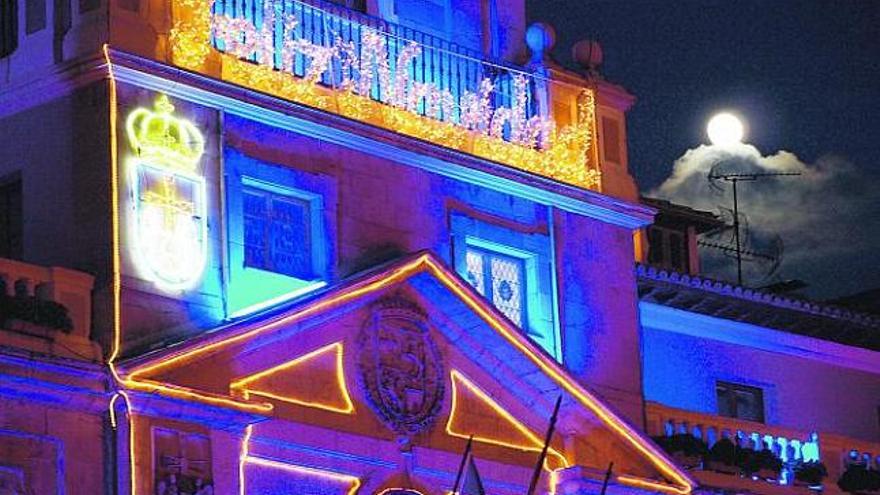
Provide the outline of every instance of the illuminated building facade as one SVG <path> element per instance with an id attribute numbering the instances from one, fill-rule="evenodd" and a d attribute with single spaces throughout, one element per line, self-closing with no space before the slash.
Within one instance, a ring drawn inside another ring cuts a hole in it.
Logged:
<path id="1" fill-rule="evenodd" d="M 543 493 L 598 493 L 609 462 L 615 462 L 608 492 L 685 494 L 699 488 L 694 475 L 647 437 L 679 426 L 674 406 L 718 420 L 703 400 L 697 408 L 668 390 L 667 369 L 697 383 L 697 377 L 664 366 L 664 323 L 639 296 L 648 275 L 633 270 L 633 257 L 655 210 L 640 203 L 626 157 L 625 115 L 634 97 L 597 76 L 564 71 L 547 58 L 553 33 L 545 27 L 524 28 L 525 2 L 493 0 L 384 0 L 334 3 L 294 0 L 81 0 L 67 4 L 27 0 L 2 13 L 18 35 L 1 46 L 7 78 L 0 86 L 0 170 L 2 309 L 0 487 L 12 493 L 69 494 L 445 493 L 452 490 L 464 441 L 471 436 L 488 494 L 524 493 L 557 397 L 563 405 L 537 490 Z M 855 421 L 837 433 L 865 439 L 878 431 Z M 868 365 L 857 375 L 868 391 L 879 386 L 878 372 Z M 870 357 L 877 353 L 846 341 L 840 355 Z M 749 390 L 732 379 L 728 395 Z M 764 351 L 755 340 L 731 343 Z M 751 419 L 789 421 L 785 414 Z M 822 450 L 810 437 L 806 452 Z"/>

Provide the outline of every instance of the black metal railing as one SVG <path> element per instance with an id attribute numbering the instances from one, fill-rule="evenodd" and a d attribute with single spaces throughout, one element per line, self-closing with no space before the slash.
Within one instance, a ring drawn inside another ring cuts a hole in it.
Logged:
<path id="1" fill-rule="evenodd" d="M 481 53 L 436 36 L 359 12 L 336 4 L 321 0 L 214 0 L 213 13 L 239 19 L 248 19 L 260 28 L 263 22 L 264 2 L 272 2 L 271 7 L 284 16 L 291 16 L 297 21 L 292 33 L 284 33 L 282 28 L 276 29 L 276 68 L 282 68 L 280 50 L 286 36 L 307 41 L 315 45 L 327 47 L 342 43 L 352 47 L 357 59 L 362 60 L 364 34 L 368 29 L 384 38 L 391 72 L 408 71 L 411 81 L 419 83 L 428 83 L 440 90 L 450 93 L 457 102 L 467 92 L 477 94 L 484 79 L 490 79 L 495 87 L 490 99 L 492 109 L 503 107 L 512 108 L 515 103 L 515 76 L 520 75 L 524 80 L 525 118 L 538 114 L 536 93 L 543 87 L 539 79 L 520 68 L 503 61 L 490 59 Z M 335 58 L 320 79 L 321 84 L 335 88 L 341 81 L 356 78 L 358 67 Z M 421 49 L 419 55 L 409 60 L 407 67 L 397 67 L 399 54 L 411 42 L 417 43 Z M 308 55 L 296 53 L 292 67 L 283 68 L 301 77 L 305 77 L 309 62 Z M 374 80 L 370 92 L 371 99 L 382 101 L 381 81 Z M 445 117 L 457 122 L 460 117 L 460 109 L 456 109 L 454 115 Z M 222 41 L 214 39 L 215 47 L 223 51 Z M 424 104 L 418 110 L 424 114 Z"/>

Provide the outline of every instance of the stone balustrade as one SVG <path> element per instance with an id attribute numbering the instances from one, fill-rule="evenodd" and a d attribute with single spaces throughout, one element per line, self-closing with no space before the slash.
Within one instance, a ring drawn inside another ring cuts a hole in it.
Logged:
<path id="1" fill-rule="evenodd" d="M 0 292 L 7 296 L 17 296 L 24 299 L 31 298 L 41 301 L 52 301 L 66 308 L 71 325 L 69 330 L 42 328 L 37 325 L 17 322 L 7 323 L 1 342 L 7 345 L 37 351 L 98 360 L 101 354 L 97 345 L 89 340 L 91 328 L 92 302 L 91 295 L 94 279 L 91 275 L 60 267 L 44 267 L 7 259 L 0 258 Z M 0 317 L 0 323 L 7 319 Z"/>
<path id="2" fill-rule="evenodd" d="M 680 433 L 689 433 L 705 441 L 710 448 L 722 438 L 728 438 L 740 447 L 758 450 L 771 449 L 788 467 L 800 461 L 820 461 L 825 464 L 829 474 L 824 483 L 824 491 L 828 493 L 841 493 L 836 482 L 849 464 L 856 462 L 863 463 L 874 469 L 880 468 L 880 444 L 829 433 L 805 431 L 678 409 L 648 402 L 646 407 L 647 433 L 652 436 L 669 436 Z M 752 480 L 745 480 L 736 476 L 717 476 L 713 474 L 709 477 L 716 484 L 726 478 L 730 488 L 739 489 L 743 483 L 750 484 L 748 488 L 754 490 Z M 791 483 L 791 473 L 783 472 L 781 484 Z M 774 484 L 772 489 L 761 490 L 769 494 L 777 492 L 781 486 Z M 696 479 L 702 480 L 698 473 Z"/>

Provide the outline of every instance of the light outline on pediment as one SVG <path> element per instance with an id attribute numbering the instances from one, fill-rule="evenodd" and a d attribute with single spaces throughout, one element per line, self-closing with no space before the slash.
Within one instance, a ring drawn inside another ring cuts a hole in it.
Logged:
<path id="1" fill-rule="evenodd" d="M 178 350 L 159 358 L 133 365 L 119 376 L 121 384 L 129 389 L 164 394 L 173 397 L 230 407 L 243 411 L 267 414 L 273 409 L 272 404 L 251 402 L 161 382 L 143 376 L 200 358 L 205 354 L 233 344 L 244 342 L 260 335 L 317 315 L 405 280 L 419 273 L 426 272 L 435 278 L 488 325 L 520 352 L 548 377 L 641 455 L 645 456 L 666 479 L 663 481 L 621 474 L 616 476 L 616 480 L 627 485 L 679 495 L 689 495 L 697 484 L 634 428 L 604 405 L 599 399 L 569 376 L 561 366 L 544 353 L 515 327 L 500 316 L 494 307 L 473 291 L 467 282 L 462 280 L 433 255 L 423 252 L 399 263 L 386 271 L 368 276 L 334 293 L 330 293 L 313 301 L 307 306 L 264 323 L 249 324 L 239 333 L 227 336 L 222 333 L 209 337 L 197 347 Z"/>
<path id="2" fill-rule="evenodd" d="M 311 407 L 344 414 L 353 414 L 355 410 L 346 382 L 343 361 L 344 346 L 342 342 L 338 341 L 309 352 L 294 359 L 256 373 L 234 380 L 230 385 L 230 391 L 235 392 L 242 392 L 244 400 L 249 400 L 251 395 L 307 407 Z M 247 387 L 247 385 L 262 378 L 266 378 L 277 373 L 283 372 L 324 355 L 335 350 L 335 376 L 341 397 L 346 407 L 342 408 L 318 402 L 305 400 L 290 396 L 284 396 L 265 391 Z"/>
<path id="3" fill-rule="evenodd" d="M 543 445 L 543 440 L 539 437 L 512 414 L 506 410 L 487 393 L 480 388 L 460 371 L 453 368 L 450 372 L 451 388 L 452 392 L 450 412 L 445 427 L 445 432 L 451 436 L 466 439 L 470 438 L 470 433 L 454 431 L 453 426 L 459 403 L 459 385 L 464 386 L 498 414 L 506 421 L 532 441 L 532 445 L 515 444 L 476 433 L 473 434 L 473 439 L 480 442 L 523 451 L 541 452 Z M 560 460 L 563 467 L 569 467 L 570 463 L 566 457 L 551 446 L 548 450 L 548 454 Z M 548 466 L 546 460 L 543 468 L 550 472 L 555 471 Z"/>

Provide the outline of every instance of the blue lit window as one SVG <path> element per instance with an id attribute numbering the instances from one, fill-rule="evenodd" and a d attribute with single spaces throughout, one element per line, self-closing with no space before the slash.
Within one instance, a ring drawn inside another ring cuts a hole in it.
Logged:
<path id="1" fill-rule="evenodd" d="M 446 0 L 394 0 L 394 14 L 403 22 L 409 21 L 416 24 L 427 27 L 441 25 L 445 22 L 446 10 Z"/>
<path id="2" fill-rule="evenodd" d="M 256 268 L 303 279 L 313 278 L 315 273 L 313 263 L 310 218 L 310 202 L 290 195 L 276 193 L 259 187 L 243 186 L 244 266 Z"/>
<path id="3" fill-rule="evenodd" d="M 451 17 L 450 0 L 378 0 L 378 4 L 380 15 L 389 21 L 443 38 L 448 38 Z M 413 33 L 404 31 L 400 34 L 407 38 L 414 37 Z"/>
<path id="4" fill-rule="evenodd" d="M 457 272 L 524 333 L 556 359 L 560 359 L 561 354 L 559 334 L 554 311 L 555 297 L 554 270 L 551 243 L 548 234 L 516 231 L 462 214 L 452 213 L 451 220 L 453 261 Z"/>
<path id="5" fill-rule="evenodd" d="M 467 279 L 481 295 L 485 296 L 491 302 L 516 325 L 521 326 L 526 319 L 524 313 L 526 308 L 525 297 L 525 259 L 506 255 L 485 249 L 472 246 L 468 246 L 466 254 Z"/>
<path id="6" fill-rule="evenodd" d="M 334 254 L 333 228 L 331 223 L 335 217 L 336 182 L 330 177 L 302 172 L 289 167 L 268 164 L 229 147 L 223 150 L 227 174 L 226 189 L 226 221 L 227 227 L 226 284 L 227 316 L 238 317 L 307 293 L 325 285 L 329 278 Z"/>

